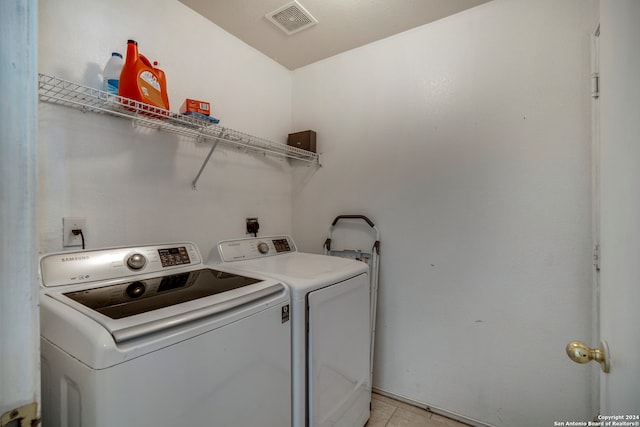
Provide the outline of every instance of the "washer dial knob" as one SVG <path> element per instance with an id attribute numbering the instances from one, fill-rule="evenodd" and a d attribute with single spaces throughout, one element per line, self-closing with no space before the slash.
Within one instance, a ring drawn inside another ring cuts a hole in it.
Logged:
<path id="1" fill-rule="evenodd" d="M 127 260 L 127 265 L 130 269 L 135 270 L 140 270 L 146 265 L 147 261 L 143 254 L 137 253 L 133 253 L 135 254 L 130 255 Z"/>
<path id="2" fill-rule="evenodd" d="M 267 243 L 263 242 L 259 242 L 257 246 L 258 250 L 261 254 L 267 254 L 269 251 L 269 247 Z"/>
<path id="3" fill-rule="evenodd" d="M 146 289 L 145 286 L 142 282 L 138 281 L 132 283 L 127 287 L 125 291 L 128 296 L 133 299 L 142 296 L 145 292 Z"/>

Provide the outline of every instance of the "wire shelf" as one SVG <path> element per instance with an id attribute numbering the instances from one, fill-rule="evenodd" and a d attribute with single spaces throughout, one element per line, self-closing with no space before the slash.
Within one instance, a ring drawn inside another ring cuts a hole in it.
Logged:
<path id="1" fill-rule="evenodd" d="M 134 124 L 158 129 L 169 132 L 194 138 L 198 141 L 209 141 L 214 142 L 212 149 L 193 183 L 194 188 L 201 174 L 218 142 L 222 142 L 249 151 L 299 160 L 320 166 L 319 155 L 309 151 L 279 143 L 227 128 L 193 116 L 179 114 L 83 85 L 44 74 L 39 74 L 39 97 L 41 101 L 75 108 L 86 112 L 101 113 L 132 120 Z"/>

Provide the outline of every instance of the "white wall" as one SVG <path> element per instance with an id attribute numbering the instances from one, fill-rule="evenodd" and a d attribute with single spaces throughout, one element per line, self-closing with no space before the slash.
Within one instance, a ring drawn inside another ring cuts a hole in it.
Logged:
<path id="1" fill-rule="evenodd" d="M 340 213 L 367 214 L 382 231 L 381 271 L 374 384 L 382 390 L 495 426 L 543 426 L 557 421 L 592 419 L 590 379 L 598 367 L 573 365 L 563 350 L 569 340 L 591 338 L 591 230 L 589 62 L 589 33 L 594 29 L 593 3 L 581 0 L 553 1 L 497 0 L 468 11 L 294 71 L 293 129 L 316 129 L 324 166 L 316 171 L 297 169 L 293 203 L 293 233 L 301 250 L 320 252 L 329 222 Z"/>
<path id="2" fill-rule="evenodd" d="M 134 127 L 126 120 L 83 113 L 68 108 L 40 103 L 40 189 L 39 196 L 40 252 L 62 251 L 62 217 L 67 216 L 85 217 L 87 221 L 86 239 L 88 248 L 186 240 L 195 241 L 206 259 L 211 248 L 219 239 L 245 236 L 245 217 L 259 216 L 262 233 L 291 233 L 291 176 L 288 161 L 241 153 L 232 148 L 219 147 L 193 192 L 191 185 L 210 147 L 189 139 Z M 157 59 L 167 75 L 171 109 L 176 112 L 185 97 L 211 101 L 213 113 L 225 126 L 282 143 L 291 129 L 291 72 L 222 30 L 175 0 L 113 1 L 41 0 L 39 10 L 40 27 L 39 54 L 41 72 L 100 88 L 100 73 L 113 50 L 125 53 L 127 38 L 138 40 L 140 52 L 153 61 Z"/>
<path id="3" fill-rule="evenodd" d="M 248 155 L 224 148 L 215 154 L 194 192 L 190 185 L 209 148 L 179 137 L 133 127 L 126 121 L 40 103 L 40 185 L 38 206 L 41 253 L 62 249 L 62 216 L 86 216 L 88 247 L 186 240 L 194 241 L 206 257 L 215 240 L 243 235 L 245 216 L 260 216 L 263 234 L 292 232 L 302 250 L 320 252 L 330 221 L 339 213 L 363 213 L 372 218 L 382 231 L 381 279 L 375 385 L 389 392 L 496 426 L 552 425 L 553 420 L 590 419 L 590 376 L 598 367 L 574 366 L 563 353 L 569 339 L 590 340 L 590 282 L 589 31 L 593 30 L 592 1 L 577 0 L 535 2 L 498 0 L 469 11 L 300 69 L 292 73 L 250 48 L 174 0 L 112 1 L 40 0 L 39 71 L 97 86 L 100 71 L 113 49 L 123 51 L 127 38 L 136 39 L 143 54 L 161 63 L 168 77 L 169 93 L 174 111 L 186 96 L 211 100 L 214 113 L 227 126 L 282 142 L 290 130 L 316 129 L 323 158 L 323 168 L 296 167 L 293 184 L 288 162 Z"/>

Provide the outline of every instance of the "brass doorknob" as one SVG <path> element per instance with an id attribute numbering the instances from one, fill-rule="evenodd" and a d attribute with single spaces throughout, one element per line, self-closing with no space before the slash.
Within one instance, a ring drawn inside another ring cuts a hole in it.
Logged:
<path id="1" fill-rule="evenodd" d="M 608 345 L 606 341 L 601 341 L 600 347 L 596 349 L 591 348 L 581 341 L 572 341 L 566 345 L 566 353 L 570 359 L 577 363 L 583 364 L 593 360 L 601 364 L 603 372 L 608 373 L 610 370 L 610 365 Z"/>

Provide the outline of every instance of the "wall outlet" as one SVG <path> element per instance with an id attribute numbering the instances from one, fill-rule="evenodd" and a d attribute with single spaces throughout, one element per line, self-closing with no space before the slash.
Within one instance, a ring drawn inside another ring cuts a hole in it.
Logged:
<path id="1" fill-rule="evenodd" d="M 246 234 L 250 234 L 256 236 L 258 232 L 259 228 L 259 224 L 258 219 L 257 217 L 253 218 L 246 218 Z"/>
<path id="2" fill-rule="evenodd" d="M 63 217 L 63 247 L 83 247 L 83 236 L 79 234 L 78 235 L 74 235 L 72 230 L 81 229 L 85 238 L 87 233 L 86 226 L 86 219 L 81 217 Z"/>

